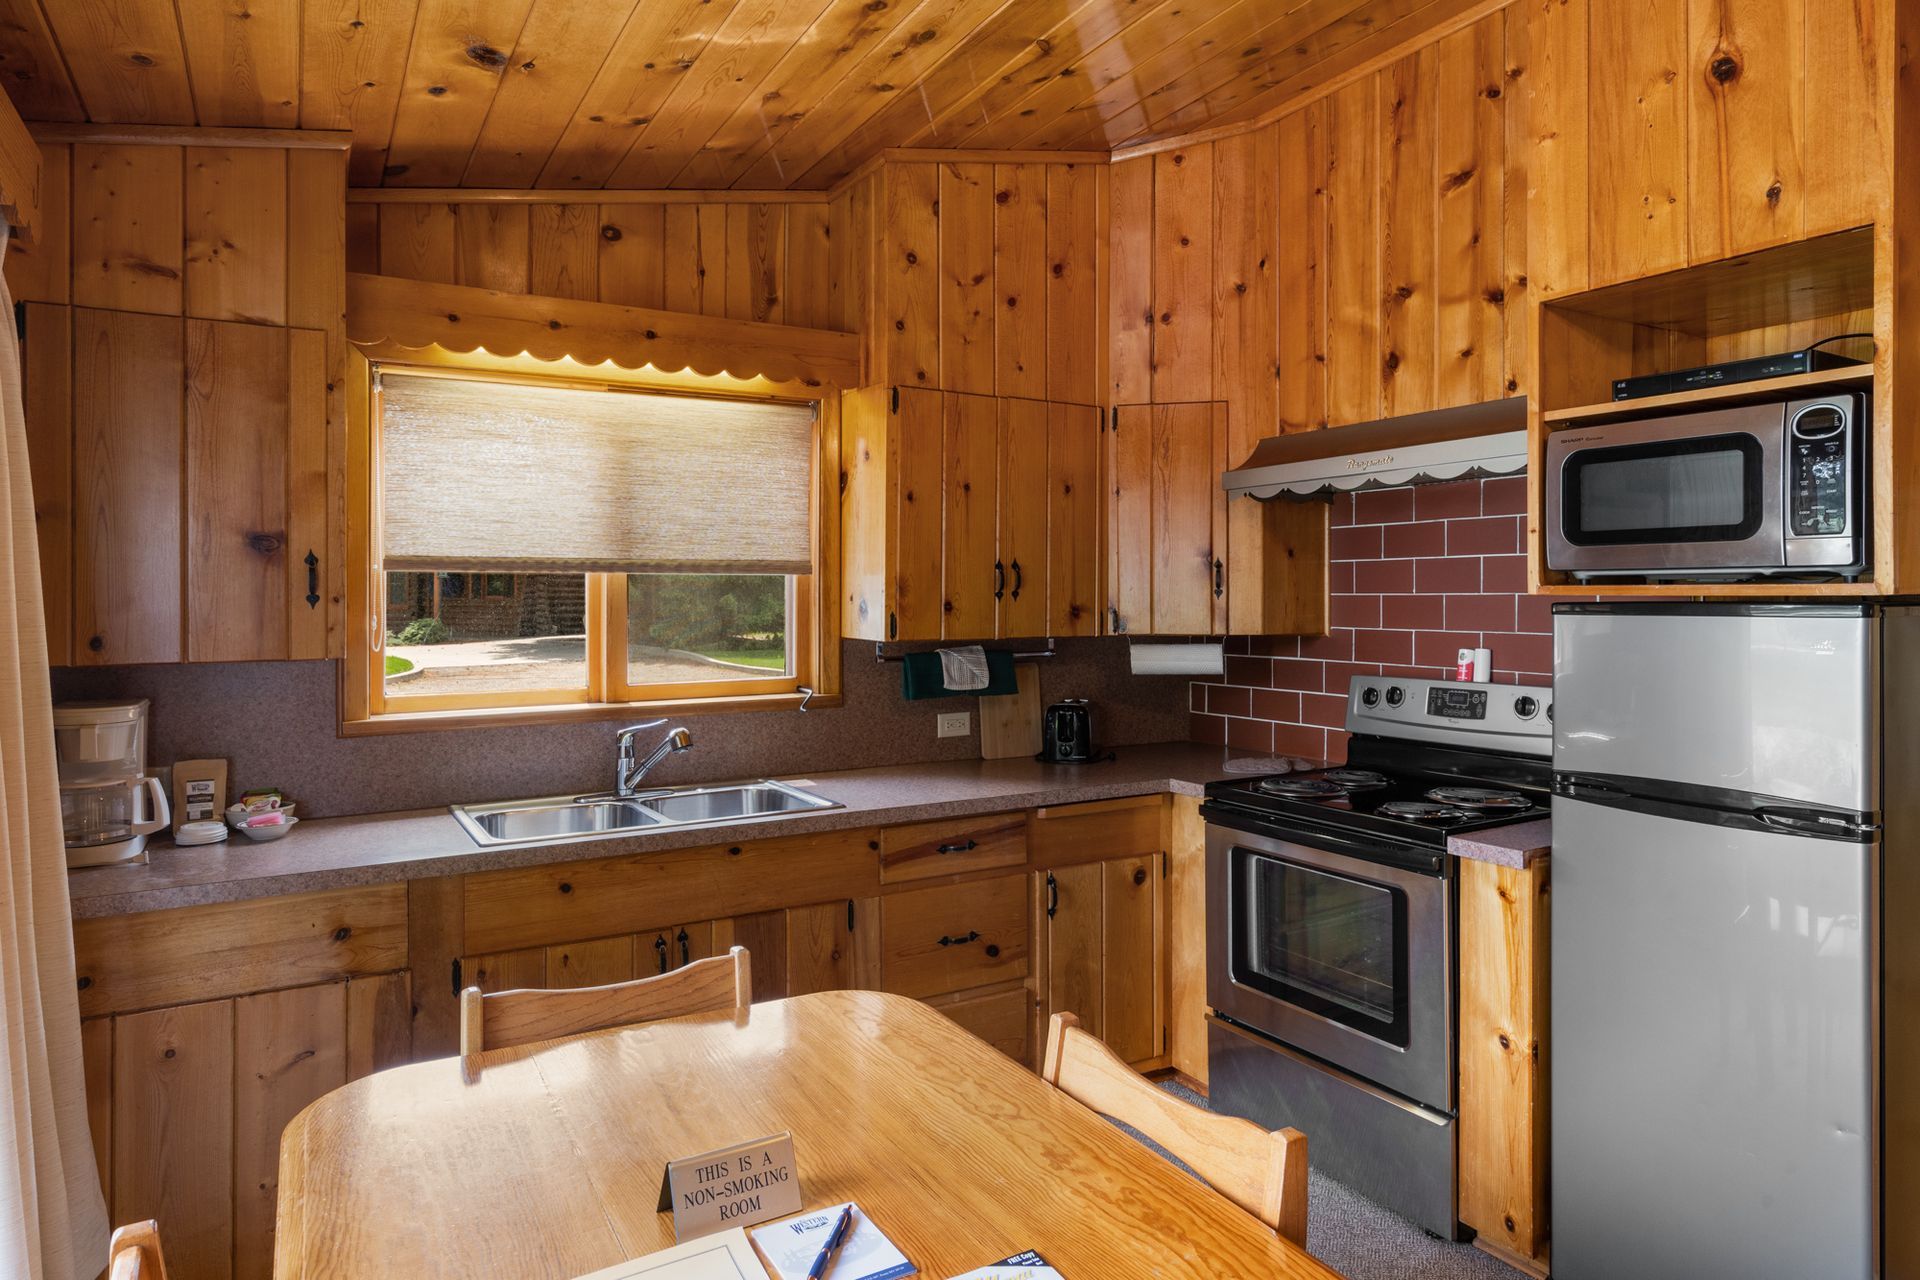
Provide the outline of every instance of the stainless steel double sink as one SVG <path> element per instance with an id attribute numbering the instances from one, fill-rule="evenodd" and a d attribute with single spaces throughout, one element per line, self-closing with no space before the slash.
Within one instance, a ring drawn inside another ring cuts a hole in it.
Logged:
<path id="1" fill-rule="evenodd" d="M 746 783 L 651 790 L 627 796 L 603 795 L 548 798 L 452 806 L 452 813 L 475 842 L 484 847 L 533 842 L 554 843 L 650 830 L 682 829 L 840 808 L 838 803 L 781 782 L 764 780 Z"/>

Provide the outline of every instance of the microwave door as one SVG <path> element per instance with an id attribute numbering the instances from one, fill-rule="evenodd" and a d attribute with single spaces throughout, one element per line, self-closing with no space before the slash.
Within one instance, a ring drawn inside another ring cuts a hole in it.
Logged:
<path id="1" fill-rule="evenodd" d="M 1560 431 L 1548 439 L 1548 567 L 1573 573 L 1702 576 L 1777 571 L 1784 566 L 1782 467 L 1784 408 L 1775 404 Z"/>

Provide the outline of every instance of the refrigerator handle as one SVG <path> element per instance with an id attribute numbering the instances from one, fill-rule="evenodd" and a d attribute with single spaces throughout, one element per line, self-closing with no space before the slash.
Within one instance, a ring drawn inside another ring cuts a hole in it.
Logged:
<path id="1" fill-rule="evenodd" d="M 1785 833 L 1818 835 L 1831 838 L 1837 836 L 1854 840 L 1871 838 L 1880 831 L 1880 824 L 1873 822 L 1862 822 L 1826 812 L 1775 807 L 1762 807 L 1754 811 L 1757 818 L 1766 826 Z"/>

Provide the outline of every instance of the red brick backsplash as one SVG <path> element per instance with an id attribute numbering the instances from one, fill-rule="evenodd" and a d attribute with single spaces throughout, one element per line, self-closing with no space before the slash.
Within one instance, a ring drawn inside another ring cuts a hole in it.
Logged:
<path id="1" fill-rule="evenodd" d="M 1548 599 L 1525 595 L 1525 477 L 1500 478 L 1346 494 L 1335 499 L 1332 513 L 1329 634 L 1323 637 L 1227 637 L 1224 675 L 1192 683 L 1190 728 L 1194 740 L 1247 750 L 1337 760 L 1345 759 L 1345 695 L 1352 675 L 1376 673 L 1451 679 L 1460 647 L 1491 648 L 1494 681 L 1542 685 L 1551 683 L 1551 623 Z"/>

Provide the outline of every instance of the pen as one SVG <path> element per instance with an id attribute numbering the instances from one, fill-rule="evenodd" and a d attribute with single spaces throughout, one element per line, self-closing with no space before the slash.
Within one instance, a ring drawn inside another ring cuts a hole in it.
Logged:
<path id="1" fill-rule="evenodd" d="M 833 1257 L 843 1245 L 850 1230 L 853 1206 L 850 1202 L 842 1211 L 831 1233 L 807 1272 L 807 1280 L 823 1280 Z"/>

